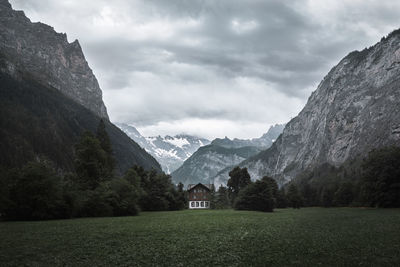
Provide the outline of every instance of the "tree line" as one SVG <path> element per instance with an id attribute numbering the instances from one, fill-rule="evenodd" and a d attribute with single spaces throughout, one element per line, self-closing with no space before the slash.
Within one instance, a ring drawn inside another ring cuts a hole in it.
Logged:
<path id="1" fill-rule="evenodd" d="M 328 164 L 324 164 L 313 169 L 302 173 L 290 182 L 279 188 L 276 182 L 273 178 L 266 176 L 259 180 L 252 182 L 249 174 L 246 168 L 235 167 L 229 174 L 230 178 L 226 187 L 221 185 L 212 198 L 212 208 L 227 208 L 232 207 L 239 210 L 254 210 L 271 212 L 275 208 L 282 208 L 291 207 L 296 208 L 313 206 L 330 207 L 362 206 L 375 207 L 400 207 L 400 148 L 393 146 L 372 150 L 366 158 L 360 157 L 349 160 L 339 167 L 335 167 Z"/>
<path id="2" fill-rule="evenodd" d="M 185 195 L 182 184 L 174 186 L 169 175 L 151 170 L 145 170 L 139 166 L 133 166 L 122 176 L 115 176 L 115 162 L 110 140 L 106 131 L 104 121 L 100 120 L 96 133 L 84 132 L 75 147 L 75 173 L 60 174 L 56 167 L 49 160 L 40 158 L 28 163 L 21 169 L 0 167 L 0 214 L 1 218 L 12 220 L 35 220 L 82 217 L 136 215 L 139 211 L 174 210 L 184 209 L 186 202 Z"/>

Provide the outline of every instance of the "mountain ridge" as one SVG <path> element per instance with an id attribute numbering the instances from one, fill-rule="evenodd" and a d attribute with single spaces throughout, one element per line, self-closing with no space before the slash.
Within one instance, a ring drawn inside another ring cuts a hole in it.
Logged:
<path id="1" fill-rule="evenodd" d="M 154 169 L 161 172 L 161 168 L 157 161 L 124 133 L 109 121 L 106 109 L 102 99 L 102 93 L 96 78 L 87 63 L 78 41 L 69 44 L 65 34 L 56 33 L 52 27 L 41 23 L 32 23 L 25 15 L 23 11 L 14 11 L 8 1 L 0 0 L 0 112 L 0 167 L 21 167 L 29 161 L 34 160 L 43 156 L 53 162 L 60 172 L 74 172 L 74 146 L 84 131 L 95 132 L 101 118 L 104 119 L 106 130 L 109 136 L 116 161 L 116 174 L 122 174 L 134 165 L 139 165 L 149 170 Z"/>
<path id="2" fill-rule="evenodd" d="M 259 138 L 247 139 L 230 139 L 226 137 L 224 139 L 218 138 L 214 139 L 211 144 L 200 148 L 190 157 L 175 171 L 171 173 L 172 178 L 175 183 L 182 182 L 185 184 L 202 182 L 205 183 L 209 183 L 222 169 L 232 168 L 244 160 L 256 154 L 271 145 L 279 135 L 284 126 L 285 125 L 275 125 L 270 127 L 268 131 Z"/>
<path id="3" fill-rule="evenodd" d="M 335 66 L 331 69 L 311 95 L 302 111 L 285 126 L 282 134 L 270 148 L 259 153 L 241 163 L 240 167 L 247 167 L 252 178 L 257 180 L 265 175 L 273 176 L 282 185 L 291 180 L 302 171 L 324 163 L 339 166 L 347 160 L 366 153 L 371 149 L 389 145 L 399 145 L 400 139 L 400 118 L 395 115 L 400 113 L 400 93 L 398 89 L 400 85 L 400 30 L 395 30 L 376 44 L 361 51 L 353 51 L 346 56 Z M 225 172 L 215 177 L 214 182 L 218 184 L 226 183 L 228 176 Z"/>
<path id="4" fill-rule="evenodd" d="M 102 92 L 97 80 L 87 62 L 84 55 L 78 39 L 69 44 L 66 33 L 57 33 L 54 28 L 46 24 L 39 22 L 32 23 L 26 16 L 24 12 L 13 10 L 11 4 L 6 0 L 1 0 L 0 5 L 0 49 L 2 52 L 2 57 L 6 64 L 2 71 L 6 72 L 15 78 L 20 79 L 20 73 L 28 73 L 36 80 L 46 86 L 54 87 L 64 94 L 92 111 L 97 115 L 104 118 L 108 118 L 107 110 L 102 99 Z"/>
<path id="5" fill-rule="evenodd" d="M 187 158 L 189 158 L 199 147 L 210 144 L 210 141 L 204 138 L 194 136 L 185 134 L 180 134 L 173 136 L 167 135 L 163 137 L 159 135 L 157 136 L 144 137 L 134 126 L 122 123 L 116 123 L 117 126 L 149 153 L 159 161 L 164 171 L 170 173 L 180 167 Z"/>

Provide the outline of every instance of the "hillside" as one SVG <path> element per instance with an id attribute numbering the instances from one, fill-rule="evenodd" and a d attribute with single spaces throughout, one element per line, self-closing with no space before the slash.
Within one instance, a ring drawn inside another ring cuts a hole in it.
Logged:
<path id="1" fill-rule="evenodd" d="M 41 23 L 33 23 L 20 11 L 14 11 L 7 0 L 0 0 L 0 111 L 0 165 L 7 167 L 19 167 L 28 161 L 40 156 L 44 156 L 54 162 L 61 171 L 73 171 L 74 159 L 74 145 L 84 130 L 95 131 L 100 119 L 105 117 L 106 123 L 106 129 L 110 137 L 116 160 L 117 172 L 122 173 L 135 164 L 151 169 L 161 170 L 158 162 L 109 121 L 106 109 L 102 99 L 102 93 L 96 78 L 86 61 L 78 41 L 68 43 L 66 35 L 55 32 L 53 28 Z"/>
<path id="2" fill-rule="evenodd" d="M 193 183 L 210 183 L 210 178 L 214 177 L 219 171 L 229 166 L 233 166 L 238 164 L 247 158 L 254 155 L 260 151 L 260 149 L 256 147 L 249 147 L 231 148 L 223 147 L 211 144 L 200 148 L 189 158 L 185 161 L 183 165 L 171 174 L 172 180 L 176 183 L 181 182 L 186 185 Z"/>
<path id="3" fill-rule="evenodd" d="M 271 146 L 271 145 L 275 140 L 280 135 L 284 125 L 277 124 L 270 127 L 268 131 L 259 138 L 247 139 L 230 139 L 226 137 L 222 139 L 218 138 L 214 139 L 209 146 L 201 147 L 189 158 L 184 162 L 182 166 L 171 174 L 172 177 L 175 182 L 182 182 L 186 185 L 190 183 L 196 183 L 201 182 L 208 183 L 219 173 L 223 170 L 229 170 L 244 160 Z"/>
<path id="4" fill-rule="evenodd" d="M 44 156 L 56 163 L 57 167 L 65 171 L 72 171 L 74 159 L 74 145 L 79 139 L 83 131 L 87 130 L 95 132 L 100 118 L 84 107 L 65 96 L 55 89 L 45 87 L 33 80 L 25 78 L 18 81 L 6 74 L 0 72 L 0 152 L 0 166 L 18 167 L 38 156 Z M 122 173 L 135 164 L 151 169 L 162 170 L 156 160 L 148 154 L 113 124 L 106 122 L 106 130 L 110 137 L 117 164 L 117 172 Z"/>
<path id="5" fill-rule="evenodd" d="M 375 45 L 362 51 L 354 51 L 341 60 L 328 74 L 319 85 L 316 91 L 312 93 L 306 105 L 297 117 L 293 118 L 285 127 L 282 134 L 270 148 L 241 163 L 240 166 L 247 167 L 253 179 L 257 179 L 265 175 L 274 176 L 281 185 L 292 179 L 303 170 L 309 169 L 325 163 L 335 166 L 339 166 L 348 159 L 364 155 L 369 151 L 374 148 L 390 145 L 400 145 L 400 119 L 398 115 L 400 111 L 400 29 L 390 34 Z M 225 183 L 229 177 L 227 171 L 218 175 L 214 180 L 215 184 Z"/>
<path id="6" fill-rule="evenodd" d="M 187 159 L 199 148 L 210 143 L 210 141 L 204 138 L 183 134 L 174 136 L 157 136 L 145 137 L 133 126 L 122 123 L 116 123 L 117 126 L 127 134 L 130 138 L 136 142 L 149 153 L 154 157 L 155 157 L 160 164 L 163 170 L 167 173 L 171 173 L 180 167 L 186 159 Z"/>

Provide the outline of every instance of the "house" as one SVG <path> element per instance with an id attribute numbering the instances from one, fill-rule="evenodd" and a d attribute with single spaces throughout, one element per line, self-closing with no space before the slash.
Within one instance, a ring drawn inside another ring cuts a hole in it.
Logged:
<path id="1" fill-rule="evenodd" d="M 206 209 L 210 208 L 211 192 L 214 188 L 214 184 L 205 184 L 199 183 L 197 184 L 189 184 L 187 189 L 189 202 L 189 209 Z"/>

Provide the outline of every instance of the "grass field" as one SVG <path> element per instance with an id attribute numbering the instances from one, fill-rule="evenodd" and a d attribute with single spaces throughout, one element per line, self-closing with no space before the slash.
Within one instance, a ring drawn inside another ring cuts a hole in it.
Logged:
<path id="1" fill-rule="evenodd" d="M 305 208 L 300 210 L 286 209 L 277 210 L 273 213 L 267 213 L 225 210 L 186 211 L 142 213 L 137 217 L 95 218 L 34 222 L 0 222 L 0 266 L 78 266 L 109 265 L 142 266 L 152 265 L 167 266 L 208 266 L 212 265 L 245 266 L 291 266 L 400 266 L 400 209 L 318 208 Z"/>

